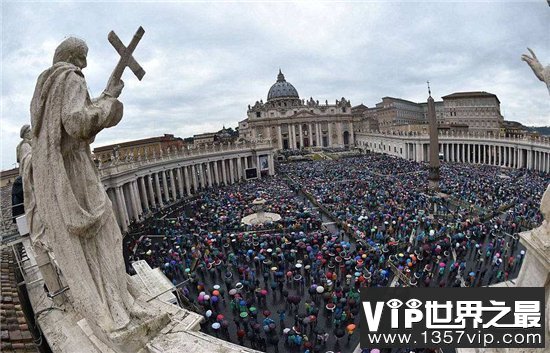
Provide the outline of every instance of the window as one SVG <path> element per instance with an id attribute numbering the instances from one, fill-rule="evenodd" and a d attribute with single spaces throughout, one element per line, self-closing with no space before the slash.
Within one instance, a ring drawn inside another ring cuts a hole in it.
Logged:
<path id="1" fill-rule="evenodd" d="M 256 117 L 259 117 L 257 118 L 261 117 L 261 112 L 256 112 Z"/>

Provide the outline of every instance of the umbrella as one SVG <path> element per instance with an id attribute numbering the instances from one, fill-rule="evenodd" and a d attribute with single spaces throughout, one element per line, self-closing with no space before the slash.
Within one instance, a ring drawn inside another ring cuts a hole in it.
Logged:
<path id="1" fill-rule="evenodd" d="M 219 324 L 221 323 L 216 322 L 212 324 L 212 328 L 215 330 L 219 329 L 221 325 Z"/>
<path id="2" fill-rule="evenodd" d="M 322 286 L 318 286 L 316 289 L 317 293 L 321 294 L 322 293 L 324 292 L 324 287 Z"/>
<path id="3" fill-rule="evenodd" d="M 354 329 L 355 331 L 356 325 L 354 324 L 351 324 L 347 325 L 346 329 L 348 332 L 349 333 L 353 333 Z"/>
<path id="4" fill-rule="evenodd" d="M 222 321 L 224 319 L 224 315 L 220 314 L 218 314 L 216 318 L 218 321 Z"/>
<path id="5" fill-rule="evenodd" d="M 267 317 L 271 315 L 271 312 L 268 310 L 264 310 L 263 313 L 264 316 Z"/>
<path id="6" fill-rule="evenodd" d="M 230 295 L 234 295 L 237 294 L 237 290 L 235 289 L 231 289 L 229 292 Z"/>
<path id="7" fill-rule="evenodd" d="M 248 313 L 245 311 L 246 312 L 241 312 L 240 315 L 241 318 L 245 318 L 248 317 Z"/>

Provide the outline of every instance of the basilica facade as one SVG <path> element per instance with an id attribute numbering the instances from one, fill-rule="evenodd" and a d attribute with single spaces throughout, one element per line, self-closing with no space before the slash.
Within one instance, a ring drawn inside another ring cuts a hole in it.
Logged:
<path id="1" fill-rule="evenodd" d="M 249 141 L 260 140 L 269 140 L 276 149 L 283 150 L 315 147 L 348 148 L 355 144 L 354 125 L 359 122 L 359 118 L 352 114 L 351 102 L 343 97 L 332 105 L 326 100 L 323 104 L 312 98 L 308 100 L 301 99 L 296 89 L 291 83 L 287 82 L 283 73 L 279 70 L 277 81 L 270 87 L 265 104 L 262 100 L 256 102 L 253 106 L 248 105 L 247 118 L 239 123 L 239 136 Z"/>

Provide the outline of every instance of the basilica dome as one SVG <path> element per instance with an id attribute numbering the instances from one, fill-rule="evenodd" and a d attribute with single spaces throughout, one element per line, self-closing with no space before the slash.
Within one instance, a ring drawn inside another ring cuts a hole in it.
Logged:
<path id="1" fill-rule="evenodd" d="M 272 85 L 268 93 L 267 101 L 278 99 L 289 98 L 300 99 L 297 91 L 292 84 L 286 81 L 284 76 L 280 70 L 277 78 L 277 82 Z"/>

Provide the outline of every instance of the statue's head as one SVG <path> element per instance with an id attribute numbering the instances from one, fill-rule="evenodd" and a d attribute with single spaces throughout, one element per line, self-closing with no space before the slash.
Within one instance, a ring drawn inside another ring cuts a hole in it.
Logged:
<path id="1" fill-rule="evenodd" d="M 53 64 L 60 62 L 67 62 L 72 64 L 82 69 L 87 66 L 86 56 L 87 57 L 88 48 L 86 44 L 83 40 L 74 37 L 70 37 L 66 39 L 56 48 L 53 61 Z"/>
<path id="2" fill-rule="evenodd" d="M 22 126 L 20 132 L 20 137 L 23 139 L 31 139 L 31 129 L 30 125 L 26 124 Z"/>

